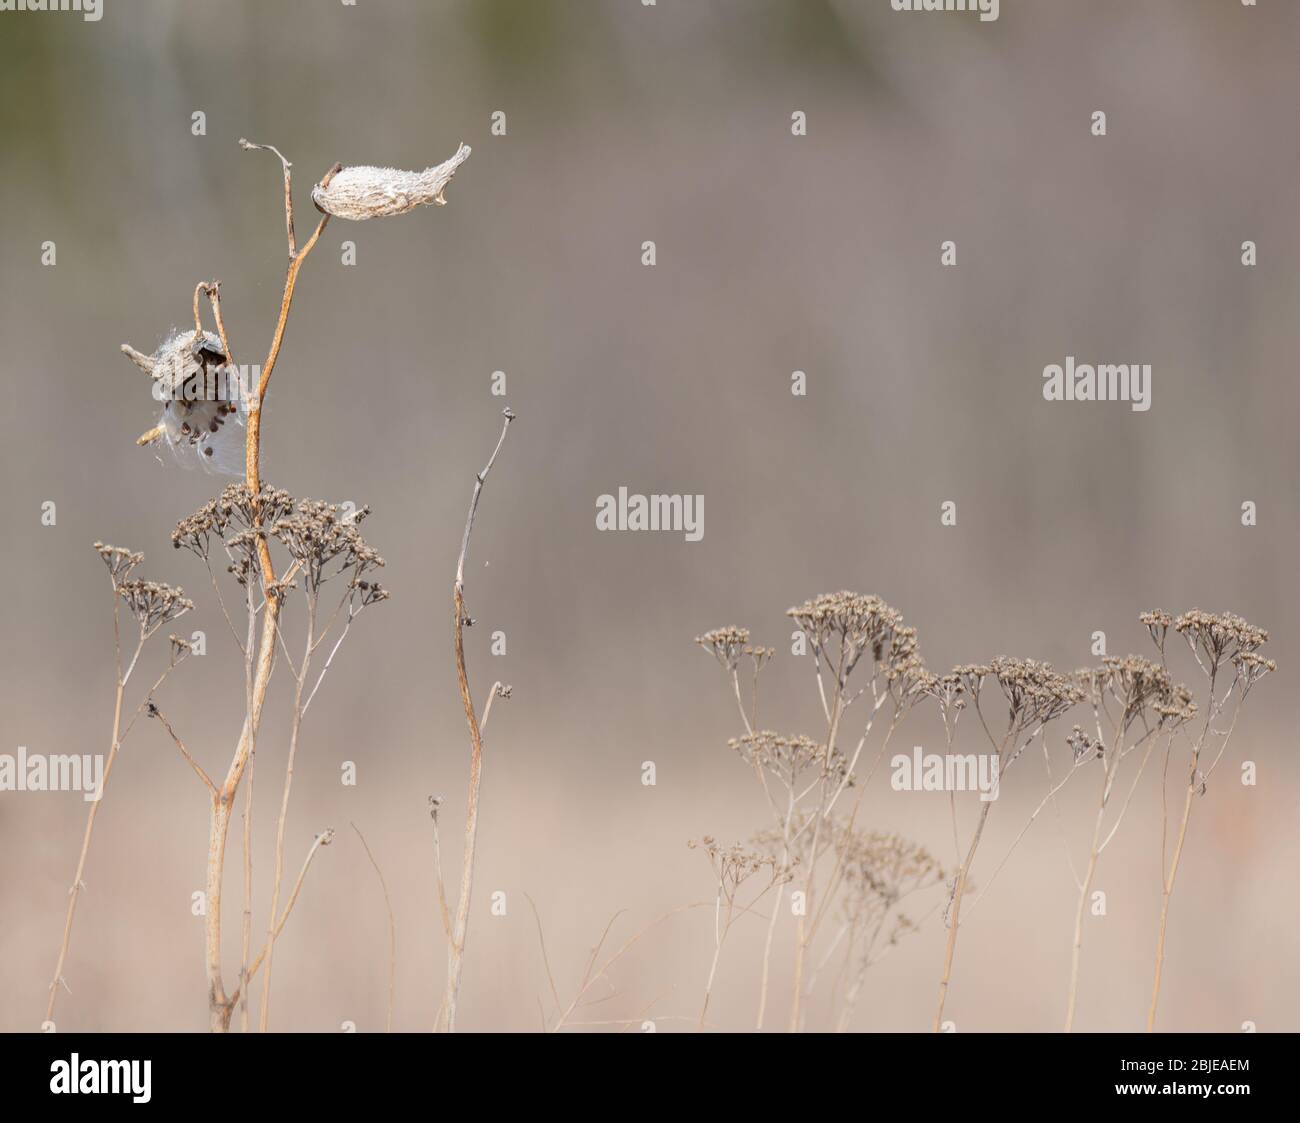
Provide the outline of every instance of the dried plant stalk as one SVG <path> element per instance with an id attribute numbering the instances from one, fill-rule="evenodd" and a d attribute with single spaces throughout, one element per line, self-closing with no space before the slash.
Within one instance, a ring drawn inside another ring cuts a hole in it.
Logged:
<path id="1" fill-rule="evenodd" d="M 164 624 L 188 611 L 194 606 L 177 591 L 150 583 L 128 582 L 129 575 L 143 560 L 142 554 L 96 542 L 95 548 L 108 568 L 113 596 L 115 695 L 110 743 L 96 799 L 91 802 L 73 880 L 68 892 L 68 904 L 56 963 L 49 987 L 45 1021 L 52 1023 L 60 987 L 71 991 L 64 974 L 79 895 L 85 887 L 84 876 L 98 812 L 122 744 L 135 721 L 152 704 L 151 699 L 169 674 L 189 652 L 189 644 L 172 636 L 171 657 L 167 666 L 148 691 L 125 728 L 122 724 L 125 690 L 147 642 Z M 149 604 L 136 613 L 138 628 L 137 643 L 124 668 L 121 635 L 121 608 L 124 601 L 130 606 L 128 584 L 163 590 L 166 595 L 161 616 Z"/>
<path id="2" fill-rule="evenodd" d="M 281 600 L 273 592 L 277 574 L 264 536 L 259 536 L 258 549 L 262 582 L 266 598 L 250 699 L 241 734 L 225 778 L 211 804 L 206 885 L 206 915 L 205 942 L 211 1031 L 228 1032 L 234 1002 L 226 996 L 221 969 L 221 911 L 225 850 L 235 798 L 255 742 L 274 664 Z M 277 150 L 271 149 L 281 160 L 284 178 L 284 201 L 289 260 L 276 326 L 254 399 L 249 404 L 246 439 L 245 482 L 256 505 L 262 489 L 260 473 L 261 417 L 269 385 L 281 348 L 301 265 L 318 241 L 330 217 L 323 213 L 312 235 L 300 250 L 297 246 L 293 212 L 291 165 Z M 241 148 L 250 149 L 267 148 L 241 140 Z"/>
<path id="3" fill-rule="evenodd" d="M 469 731 L 471 748 L 470 771 L 458 906 L 449 934 L 446 984 L 438 1020 L 438 1029 L 454 1033 L 472 891 L 482 767 L 482 732 L 472 698 L 464 653 L 463 630 L 469 621 L 464 604 L 464 567 L 478 504 L 485 481 L 500 451 L 515 415 L 508 407 L 503 412 L 504 421 L 498 441 L 485 467 L 477 474 L 470 502 L 453 588 L 453 643 L 458 685 Z M 439 859 L 437 871 L 440 899 L 445 901 Z"/>
<path id="4" fill-rule="evenodd" d="M 1257 681 L 1276 670 L 1276 663 L 1258 654 L 1258 649 L 1269 640 L 1268 632 L 1231 613 L 1213 614 L 1195 608 L 1174 619 L 1159 610 L 1141 616 L 1165 663 L 1165 642 L 1170 628 L 1181 635 L 1206 681 L 1205 718 L 1198 734 L 1191 740 L 1183 808 L 1172 856 L 1167 855 L 1168 826 L 1165 794 L 1172 744 L 1167 748 L 1162 781 L 1161 861 L 1161 903 L 1152 991 L 1146 1026 L 1148 1033 L 1154 1031 L 1162 980 L 1169 910 L 1196 796 L 1206 794 L 1208 782 L 1228 748 L 1247 695 Z M 1232 706 L 1228 727 L 1221 730 L 1214 724 Z M 1221 698 L 1218 693 L 1220 680 L 1230 673 L 1232 677 Z M 1213 758 L 1205 769 L 1201 766 L 1211 753 Z"/>
<path id="5" fill-rule="evenodd" d="M 370 848 L 364 835 L 355 823 L 351 823 L 352 828 L 357 835 L 373 868 L 380 883 L 387 913 L 389 934 L 389 957 L 386 1032 L 391 1032 L 395 997 L 396 947 L 396 935 L 395 920 L 388 888 L 382 871 Z"/>

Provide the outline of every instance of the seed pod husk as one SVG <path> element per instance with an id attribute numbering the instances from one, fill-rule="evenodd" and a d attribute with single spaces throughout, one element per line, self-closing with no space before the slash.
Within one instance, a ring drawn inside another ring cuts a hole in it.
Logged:
<path id="1" fill-rule="evenodd" d="M 368 166 L 346 166 L 313 187 L 312 198 L 318 209 L 333 216 L 354 221 L 404 214 L 422 205 L 445 205 L 444 190 L 460 166 L 471 153 L 470 146 L 461 144 L 456 154 L 442 164 L 418 172 Z"/>

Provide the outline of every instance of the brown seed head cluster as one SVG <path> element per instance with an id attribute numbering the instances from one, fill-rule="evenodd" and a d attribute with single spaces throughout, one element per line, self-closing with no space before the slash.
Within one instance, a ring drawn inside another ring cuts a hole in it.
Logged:
<path id="1" fill-rule="evenodd" d="M 736 670 L 741 656 L 746 653 L 749 644 L 750 634 L 749 629 L 732 626 L 726 626 L 709 631 L 695 639 L 695 643 L 712 653 L 722 666 L 729 671 Z"/>
<path id="2" fill-rule="evenodd" d="M 738 843 L 725 848 L 711 836 L 707 835 L 698 840 L 688 840 L 688 848 L 702 850 L 709 859 L 724 895 L 731 898 L 744 882 L 757 874 L 766 873 L 772 885 L 787 883 L 793 876 L 792 867 L 783 864 L 774 856 Z"/>
<path id="3" fill-rule="evenodd" d="M 788 736 L 765 730 L 729 740 L 729 744 L 747 763 L 761 768 L 780 779 L 788 785 L 807 770 L 816 768 L 825 776 L 842 779 L 847 772 L 848 764 L 844 754 L 838 749 L 827 750 L 826 746 L 802 735 Z"/>
<path id="4" fill-rule="evenodd" d="M 360 588 L 362 576 L 372 569 L 384 566 L 384 559 L 365 542 L 356 526 L 368 513 L 368 508 L 360 508 L 352 515 L 345 514 L 335 505 L 307 499 L 297 503 L 294 513 L 277 521 L 272 528 L 271 534 L 280 541 L 300 568 L 306 589 L 314 593 L 327 580 L 347 570 L 352 570 L 353 587 Z M 385 599 L 388 593 L 381 591 L 374 599 Z M 367 583 L 363 593 L 371 593 L 371 584 Z M 339 566 L 330 573 L 329 568 L 336 561 Z"/>
<path id="5" fill-rule="evenodd" d="M 255 503 L 252 492 L 244 481 L 226 485 L 219 496 L 205 504 L 191 515 L 179 521 L 171 536 L 175 548 L 187 548 L 203 559 L 207 559 L 212 536 L 224 540 L 229 529 L 246 530 L 257 527 L 259 514 L 262 525 L 268 527 L 294 510 L 294 499 L 287 491 L 264 484 Z"/>
<path id="6" fill-rule="evenodd" d="M 846 891 L 844 906 L 848 919 L 865 919 L 882 915 L 913 892 L 943 882 L 945 874 L 941 865 L 925 848 L 898 834 L 875 831 L 841 829 L 835 836 L 835 849 L 841 860 Z"/>
<path id="7" fill-rule="evenodd" d="M 115 586 L 132 572 L 144 559 L 143 553 L 135 552 L 96 541 L 93 547 L 107 566 L 112 581 Z"/>
<path id="8" fill-rule="evenodd" d="M 182 589 L 157 582 L 137 580 L 128 580 L 118 585 L 118 592 L 130 611 L 136 618 L 143 632 L 150 634 L 163 624 L 175 619 L 194 608 L 193 602 L 184 597 Z"/>
<path id="9" fill-rule="evenodd" d="M 1168 613 L 1158 609 L 1140 614 L 1139 621 L 1147 627 L 1153 641 L 1159 650 L 1163 653 L 1168 630 L 1173 624 L 1173 617 Z"/>
<path id="10" fill-rule="evenodd" d="M 916 652 L 916 630 L 904 625 L 902 615 L 877 596 L 842 591 L 817 596 L 801 605 L 788 609 L 786 615 L 796 622 L 819 658 L 825 658 L 843 686 L 862 655 L 869 653 L 890 679 L 903 684 L 912 684 L 924 673 Z"/>
<path id="11" fill-rule="evenodd" d="M 1122 657 L 1104 657 L 1101 666 L 1076 671 L 1076 680 L 1093 705 L 1109 710 L 1107 700 L 1113 700 L 1119 708 L 1118 720 L 1120 730 L 1126 729 L 1145 713 L 1160 725 L 1176 724 L 1190 718 L 1195 711 L 1192 693 L 1184 686 L 1173 681 L 1166 668 L 1140 656 L 1130 655 Z"/>
<path id="12" fill-rule="evenodd" d="M 1030 659 L 1026 660 L 999 656 L 988 665 L 987 675 L 996 679 L 1008 703 L 1011 727 L 1021 730 L 1039 726 L 1057 718 L 1084 699 L 1084 691 L 1066 676 L 1059 673 L 1049 664 Z"/>
<path id="13" fill-rule="evenodd" d="M 1077 723 L 1065 739 L 1065 743 L 1071 748 L 1076 763 L 1088 759 L 1100 759 L 1104 757 L 1105 749 L 1101 742 L 1089 736 Z"/>
<path id="14" fill-rule="evenodd" d="M 806 865 L 810 860 L 814 833 L 813 822 L 815 815 L 811 810 L 797 810 L 790 816 L 788 827 L 776 826 L 765 828 L 751 836 L 750 845 L 761 852 L 788 862 L 791 866 Z M 825 835 L 818 843 L 819 857 L 824 851 Z"/>
<path id="15" fill-rule="evenodd" d="M 1176 618 L 1172 626 L 1188 643 L 1194 651 L 1203 655 L 1211 668 L 1215 668 L 1225 659 L 1230 659 L 1236 654 L 1254 652 L 1268 640 L 1268 632 L 1231 613 L 1215 614 L 1193 609 Z"/>
<path id="16" fill-rule="evenodd" d="M 1241 678 L 1244 690 L 1248 690 L 1256 682 L 1265 675 L 1276 670 L 1276 663 L 1272 660 L 1263 657 L 1254 652 L 1244 651 L 1239 651 L 1232 656 L 1232 661 Z"/>
<path id="17" fill-rule="evenodd" d="M 921 684 L 921 690 L 924 695 L 937 701 L 946 718 L 958 716 L 966 705 L 965 695 L 967 691 L 961 672 L 964 668 L 958 668 L 943 676 L 931 674 Z"/>

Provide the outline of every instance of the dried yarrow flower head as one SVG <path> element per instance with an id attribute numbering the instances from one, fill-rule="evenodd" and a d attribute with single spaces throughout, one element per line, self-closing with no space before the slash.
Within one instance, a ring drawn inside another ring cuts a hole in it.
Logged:
<path id="1" fill-rule="evenodd" d="M 306 590 L 314 593 L 327 580 L 351 569 L 353 583 L 357 585 L 366 572 L 385 565 L 384 559 L 365 542 L 356 526 L 369 513 L 366 507 L 346 512 L 337 506 L 320 501 L 306 499 L 297 503 L 294 513 L 277 521 L 270 531 L 285 547 L 299 567 Z M 384 592 L 376 599 L 383 599 L 388 595 Z"/>
<path id="2" fill-rule="evenodd" d="M 750 633 L 748 629 L 732 626 L 727 626 L 709 631 L 695 639 L 695 643 L 712 653 L 721 665 L 730 672 L 736 670 L 740 659 L 749 645 Z"/>
<path id="3" fill-rule="evenodd" d="M 358 592 L 360 605 L 364 607 L 388 599 L 390 595 L 389 591 L 378 583 L 354 578 L 351 587 Z M 497 690 L 497 696 L 507 699 L 511 697 L 511 686 L 499 686 Z"/>
<path id="4" fill-rule="evenodd" d="M 788 609 L 786 615 L 797 623 L 819 661 L 824 659 L 843 685 L 864 653 L 871 653 L 874 662 L 888 668 L 892 661 L 902 661 L 915 656 L 915 630 L 904 628 L 902 615 L 877 596 L 843 591 L 833 594 L 822 594 L 800 605 Z"/>
<path id="5" fill-rule="evenodd" d="M 471 153 L 470 146 L 461 144 L 455 154 L 443 163 L 419 172 L 369 166 L 350 166 L 334 171 L 313 188 L 312 199 L 319 210 L 340 218 L 357 221 L 403 214 L 423 205 L 446 205 L 443 192 L 458 169 Z"/>
<path id="6" fill-rule="evenodd" d="M 1142 716 L 1155 717 L 1157 724 L 1167 724 L 1168 720 L 1185 709 L 1191 700 L 1191 693 L 1183 686 L 1174 682 L 1166 668 L 1137 655 L 1104 657 L 1101 666 L 1077 671 L 1075 678 L 1090 703 L 1110 716 L 1121 730 L 1125 730 Z"/>
<path id="7" fill-rule="evenodd" d="M 1169 629 L 1173 624 L 1173 617 L 1168 613 L 1158 609 L 1140 614 L 1139 621 L 1146 626 L 1153 642 L 1161 653 L 1164 653 L 1166 637 Z"/>
<path id="8" fill-rule="evenodd" d="M 792 868 L 788 865 L 784 865 L 772 855 L 737 844 L 727 847 L 722 846 L 712 836 L 705 836 L 698 840 L 688 840 L 688 848 L 702 850 L 708 858 L 723 892 L 728 898 L 732 897 L 742 884 L 754 875 L 765 872 L 768 876 L 770 885 L 784 884 L 792 878 Z"/>
<path id="9" fill-rule="evenodd" d="M 765 730 L 731 739 L 728 743 L 747 763 L 764 770 L 789 785 L 805 771 L 815 768 L 823 775 L 843 780 L 849 764 L 840 749 L 830 749 L 805 736 L 787 736 Z"/>
<path id="10" fill-rule="evenodd" d="M 1194 718 L 1198 710 L 1192 694 L 1186 687 L 1179 684 L 1175 686 L 1172 699 L 1167 702 L 1159 702 L 1153 707 L 1161 726 L 1166 729 L 1172 729 L 1185 724 Z"/>
<path id="11" fill-rule="evenodd" d="M 806 862 L 810 853 L 813 833 L 812 824 L 814 813 L 806 809 L 795 811 L 789 818 L 788 827 L 781 825 L 764 828 L 751 836 L 748 845 L 763 853 L 777 858 L 788 859 L 788 864 L 794 866 Z"/>
<path id="12" fill-rule="evenodd" d="M 118 585 L 118 592 L 130 611 L 136 618 L 143 633 L 150 635 L 163 624 L 175 619 L 194 608 L 193 602 L 185 598 L 181 588 L 151 581 L 129 580 Z"/>
<path id="13" fill-rule="evenodd" d="M 1102 743 L 1088 735 L 1077 723 L 1069 735 L 1065 738 L 1065 742 L 1072 752 L 1075 761 L 1079 762 L 1088 759 L 1099 759 L 1104 757 L 1104 747 Z"/>
<path id="14" fill-rule="evenodd" d="M 1237 653 L 1252 653 L 1268 640 L 1268 632 L 1231 613 L 1215 614 L 1193 609 L 1175 618 L 1173 628 L 1182 635 L 1207 674 L 1213 674 L 1225 659 L 1232 659 Z"/>
<path id="15" fill-rule="evenodd" d="M 958 668 L 952 672 L 942 675 L 929 674 L 918 681 L 918 687 L 923 695 L 933 699 L 938 703 L 946 721 L 958 717 L 966 705 L 966 687 Z"/>
<path id="16" fill-rule="evenodd" d="M 129 575 L 144 559 L 143 553 L 134 552 L 127 549 L 108 545 L 102 542 L 96 541 L 93 547 L 107 566 L 112 581 L 115 586 Z"/>
<path id="17" fill-rule="evenodd" d="M 943 882 L 945 874 L 941 865 L 925 848 L 898 834 L 875 831 L 854 830 L 843 827 L 834 834 L 834 846 L 841 863 L 846 892 L 842 904 L 846 919 L 853 921 L 878 919 L 911 893 Z"/>
<path id="18" fill-rule="evenodd" d="M 1242 684 L 1242 696 L 1263 676 L 1276 670 L 1276 663 L 1272 660 L 1263 657 L 1254 652 L 1246 651 L 1240 651 L 1232 656 L 1232 660 Z"/>
<path id="19" fill-rule="evenodd" d="M 170 634 L 169 638 L 171 666 L 176 666 L 193 652 L 193 643 L 175 634 Z"/>
<path id="20" fill-rule="evenodd" d="M 240 585 L 245 585 L 260 572 L 260 543 L 265 538 L 267 529 L 294 511 L 295 499 L 286 491 L 264 483 L 255 502 L 251 491 L 243 481 L 226 485 L 221 494 L 178 522 L 171 536 L 174 547 L 187 549 L 206 562 L 209 558 L 213 538 L 223 546 L 232 563 L 227 568 Z"/>
<path id="21" fill-rule="evenodd" d="M 287 491 L 263 484 L 255 500 L 252 492 L 243 481 L 226 485 L 220 495 L 206 503 L 191 515 L 179 521 L 171 536 L 174 547 L 189 549 L 201 558 L 208 558 L 212 536 L 222 542 L 229 530 L 248 530 L 257 527 L 267 528 L 293 512 L 295 501 Z"/>
<path id="22" fill-rule="evenodd" d="M 1019 731 L 1040 726 L 1058 717 L 1084 699 L 1084 691 L 1067 677 L 1054 670 L 1050 664 L 1032 660 L 998 657 L 989 664 L 986 673 L 978 676 L 981 682 L 987 676 L 995 677 L 1009 706 L 1009 727 Z M 967 668 L 968 672 L 984 668 Z"/>
<path id="23" fill-rule="evenodd" d="M 230 365 L 220 339 L 211 333 L 194 330 L 172 333 L 150 357 L 123 343 L 122 352 L 153 378 L 153 398 L 162 405 L 158 424 L 136 440 L 140 445 L 165 444 L 180 463 L 226 474 L 240 473 L 244 466 L 244 428 L 247 412 L 246 397 L 237 371 Z"/>
<path id="24" fill-rule="evenodd" d="M 255 528 L 242 529 L 223 541 L 224 548 L 231 560 L 226 569 L 241 587 L 247 587 L 251 581 L 255 581 L 261 573 L 260 544 L 265 538 L 265 533 Z"/>

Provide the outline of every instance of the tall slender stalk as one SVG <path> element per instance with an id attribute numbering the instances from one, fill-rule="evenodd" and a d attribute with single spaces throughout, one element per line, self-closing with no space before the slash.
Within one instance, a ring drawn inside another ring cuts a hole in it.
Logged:
<path id="1" fill-rule="evenodd" d="M 205 958 L 209 992 L 209 1026 L 213 1032 L 228 1032 L 233 1006 L 223 984 L 221 962 L 221 912 L 225 851 L 234 800 L 254 745 L 273 668 L 281 602 L 273 587 L 277 576 L 264 534 L 257 544 L 265 602 L 250 699 L 241 734 L 225 778 L 211 802 L 206 883 Z M 271 149 L 281 159 L 284 178 L 284 201 L 289 259 L 278 317 L 268 355 L 261 372 L 256 394 L 249 403 L 245 453 L 245 481 L 255 506 L 262 488 L 260 473 L 261 418 L 269 385 L 281 348 L 301 266 L 318 241 L 331 216 L 323 213 L 312 235 L 301 248 L 297 246 L 293 213 L 291 165 L 276 149 Z M 269 148 L 240 141 L 245 149 Z"/>
<path id="2" fill-rule="evenodd" d="M 476 475 L 461 546 L 453 589 L 453 644 L 458 686 L 470 735 L 471 755 L 463 854 L 458 904 L 448 939 L 446 984 L 437 1026 L 446 1032 L 455 1031 L 466 937 L 472 895 L 483 750 L 481 727 L 472 698 L 464 652 L 463 631 L 468 619 L 464 601 L 464 568 L 477 507 L 485 481 L 501 449 L 510 425 L 516 415 L 507 407 L 503 412 L 504 421 L 498 441 L 485 467 Z M 441 883 L 441 864 L 438 860 L 439 897 L 445 897 Z"/>

